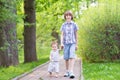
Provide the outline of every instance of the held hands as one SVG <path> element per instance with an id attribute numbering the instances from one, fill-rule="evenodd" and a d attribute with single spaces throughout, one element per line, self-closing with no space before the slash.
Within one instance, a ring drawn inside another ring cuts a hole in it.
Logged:
<path id="1" fill-rule="evenodd" d="M 65 45 L 61 44 L 61 50 L 65 47 L 63 46 Z"/>
<path id="2" fill-rule="evenodd" d="M 61 46 L 61 51 L 64 47 L 65 46 Z"/>

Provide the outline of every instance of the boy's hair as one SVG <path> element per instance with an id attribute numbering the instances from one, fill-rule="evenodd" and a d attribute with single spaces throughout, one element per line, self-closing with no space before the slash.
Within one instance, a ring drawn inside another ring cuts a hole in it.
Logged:
<path id="1" fill-rule="evenodd" d="M 66 16 L 69 15 L 71 16 L 71 20 L 73 20 L 73 15 L 71 11 L 66 11 L 64 14 L 64 19 L 66 19 Z"/>
<path id="2" fill-rule="evenodd" d="M 58 45 L 57 41 L 52 41 L 51 46 L 54 45 Z"/>

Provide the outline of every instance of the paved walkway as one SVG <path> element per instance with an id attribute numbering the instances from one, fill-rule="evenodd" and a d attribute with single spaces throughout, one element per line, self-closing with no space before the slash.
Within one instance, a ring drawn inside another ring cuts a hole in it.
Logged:
<path id="1" fill-rule="evenodd" d="M 52 77 L 50 77 L 48 72 L 47 71 L 48 66 L 49 62 L 46 63 L 35 68 L 31 71 L 21 75 L 11 80 L 70 80 L 72 79 L 70 79 L 67 77 L 63 77 L 64 72 L 65 68 L 64 60 L 62 59 L 61 58 L 60 65 L 60 72 L 58 78 Z M 74 70 L 75 78 L 73 79 L 72 80 L 83 80 L 81 79 L 82 77 L 82 73 L 81 75 L 82 71 L 81 72 L 82 68 L 82 63 L 80 59 L 76 59 L 75 64 Z"/>

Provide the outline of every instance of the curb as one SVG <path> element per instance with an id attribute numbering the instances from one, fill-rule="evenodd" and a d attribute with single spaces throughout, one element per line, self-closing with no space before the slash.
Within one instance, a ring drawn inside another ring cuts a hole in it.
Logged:
<path id="1" fill-rule="evenodd" d="M 42 64 L 34 68 L 30 71 L 24 73 L 12 79 L 13 80 L 18 80 L 23 77 L 31 73 L 41 67 L 44 66 L 49 63 L 49 61 L 47 62 Z"/>

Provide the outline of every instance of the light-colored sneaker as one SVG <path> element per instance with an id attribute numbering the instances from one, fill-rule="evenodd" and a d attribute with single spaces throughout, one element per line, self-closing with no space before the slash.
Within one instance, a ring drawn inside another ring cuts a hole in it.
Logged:
<path id="1" fill-rule="evenodd" d="M 66 72 L 64 75 L 64 77 L 69 77 L 69 72 Z"/>
<path id="2" fill-rule="evenodd" d="M 73 79 L 74 77 L 75 79 L 75 75 L 73 73 L 69 73 L 69 78 Z"/>

